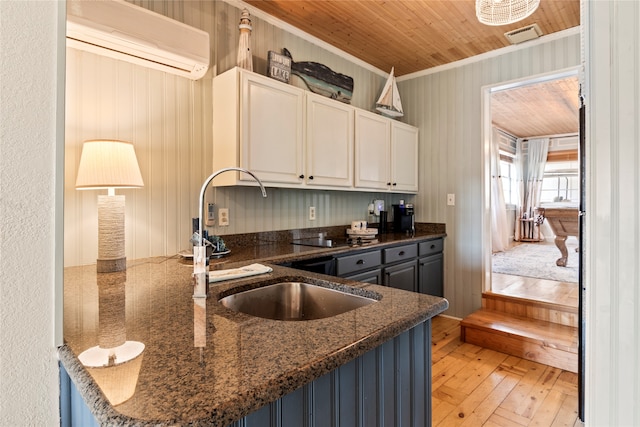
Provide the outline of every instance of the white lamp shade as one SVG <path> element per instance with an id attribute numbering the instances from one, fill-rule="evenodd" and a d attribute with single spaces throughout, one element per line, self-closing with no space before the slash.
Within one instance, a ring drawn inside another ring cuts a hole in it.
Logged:
<path id="1" fill-rule="evenodd" d="M 76 189 L 126 188 L 138 188 L 144 186 L 133 144 L 125 141 L 113 140 L 91 140 L 84 142 L 76 182 Z"/>

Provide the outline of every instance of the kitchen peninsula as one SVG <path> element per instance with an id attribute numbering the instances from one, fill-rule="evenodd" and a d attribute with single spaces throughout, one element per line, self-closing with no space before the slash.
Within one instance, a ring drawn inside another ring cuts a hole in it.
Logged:
<path id="1" fill-rule="evenodd" d="M 94 265 L 66 268 L 65 276 L 64 346 L 59 350 L 62 367 L 69 375 L 66 386 L 77 391 L 99 425 L 240 425 L 272 425 L 270 420 L 278 419 L 284 425 L 296 425 L 310 414 L 328 425 L 353 419 L 389 422 L 399 426 L 411 423 L 430 426 L 430 319 L 448 308 L 448 302 L 443 298 L 283 267 L 277 264 L 328 254 L 335 255 L 357 253 L 362 247 L 318 248 L 292 245 L 282 240 L 230 247 L 232 252 L 229 257 L 213 262 L 210 269 L 228 269 L 258 262 L 274 268 L 271 273 L 212 284 L 209 299 L 192 299 L 191 264 L 177 256 L 130 261 L 126 273 L 96 273 Z M 299 281 L 331 287 L 374 298 L 376 303 L 327 318 L 307 321 L 274 321 L 231 311 L 217 302 L 221 297 L 262 284 L 281 281 Z M 84 351 L 117 334 L 125 341 L 145 344 L 142 353 L 128 362 L 98 369 L 84 367 L 79 357 Z M 419 226 L 416 235 L 388 234 L 374 245 L 379 248 L 408 243 L 418 243 L 444 237 L 444 231 L 421 231 Z M 128 386 L 132 396 L 119 396 Z M 65 385 L 63 372 L 63 407 Z"/>

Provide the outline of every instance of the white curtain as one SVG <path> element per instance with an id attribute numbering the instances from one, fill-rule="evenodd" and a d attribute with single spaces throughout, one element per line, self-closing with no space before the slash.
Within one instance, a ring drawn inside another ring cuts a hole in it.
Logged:
<path id="1" fill-rule="evenodd" d="M 539 205 L 542 184 L 548 151 L 549 142 L 549 138 L 528 139 L 526 153 L 524 153 L 522 148 L 524 141 L 518 139 L 517 148 L 517 158 L 521 173 L 519 174 L 522 178 L 519 182 L 520 194 L 519 199 L 520 201 L 516 211 L 516 240 L 520 240 L 524 237 L 520 219 L 535 218 L 535 210 Z"/>
<path id="2" fill-rule="evenodd" d="M 509 246 L 509 234 L 502 180 L 501 175 L 499 147 L 499 140 L 493 135 L 491 146 L 491 213 L 492 247 L 492 252 L 499 252 L 507 250 Z"/>

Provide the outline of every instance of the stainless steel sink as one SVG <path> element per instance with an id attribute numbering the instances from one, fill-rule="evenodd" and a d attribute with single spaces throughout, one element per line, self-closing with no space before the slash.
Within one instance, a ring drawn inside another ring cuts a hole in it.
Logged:
<path id="1" fill-rule="evenodd" d="M 222 305 L 232 310 L 254 316 L 274 320 L 310 320 L 326 318 L 377 302 L 375 299 L 348 293 L 333 289 L 300 282 L 281 282 L 241 292 L 227 296 L 219 300 Z"/>

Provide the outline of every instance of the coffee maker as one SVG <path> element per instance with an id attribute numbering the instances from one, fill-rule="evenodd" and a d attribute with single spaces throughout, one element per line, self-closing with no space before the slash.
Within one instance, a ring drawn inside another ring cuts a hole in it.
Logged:
<path id="1" fill-rule="evenodd" d="M 413 204 L 401 204 L 397 205 L 393 205 L 393 224 L 394 232 L 414 231 L 414 209 Z"/>

